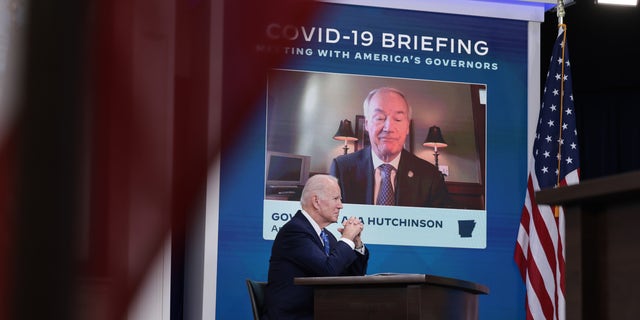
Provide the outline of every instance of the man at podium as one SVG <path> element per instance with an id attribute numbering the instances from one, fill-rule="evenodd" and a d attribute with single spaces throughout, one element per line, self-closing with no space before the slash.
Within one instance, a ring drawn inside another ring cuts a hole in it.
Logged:
<path id="1" fill-rule="evenodd" d="M 337 230 L 342 234 L 339 240 L 324 227 L 337 222 L 342 205 L 340 188 L 335 177 L 327 175 L 313 175 L 306 183 L 301 196 L 301 208 L 294 217 L 280 229 L 273 243 L 268 274 L 268 282 L 265 292 L 265 319 L 313 319 L 313 287 L 294 285 L 294 277 L 342 276 L 366 275 L 369 256 L 369 252 L 361 240 L 361 234 L 364 226 L 357 218 L 352 217 L 344 221 L 343 226 Z"/>

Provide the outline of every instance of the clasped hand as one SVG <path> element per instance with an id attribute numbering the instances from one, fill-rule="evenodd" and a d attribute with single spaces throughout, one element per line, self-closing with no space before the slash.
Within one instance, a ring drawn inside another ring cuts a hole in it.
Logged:
<path id="1" fill-rule="evenodd" d="M 360 237 L 362 231 L 364 227 L 363 223 L 356 217 L 353 216 L 343 222 L 343 227 L 338 228 L 337 231 L 341 233 L 343 237 L 347 238 L 351 240 L 355 243 L 355 247 L 358 248 L 362 247 L 362 242 Z"/>

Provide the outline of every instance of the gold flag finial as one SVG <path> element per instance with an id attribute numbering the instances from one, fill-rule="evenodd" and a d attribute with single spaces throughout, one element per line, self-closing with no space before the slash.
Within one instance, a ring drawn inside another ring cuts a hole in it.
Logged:
<path id="1" fill-rule="evenodd" d="M 559 25 L 563 24 L 563 19 L 565 15 L 565 10 L 564 1 L 562 0 L 557 0 L 556 12 L 557 14 L 558 19 L 558 23 Z"/>

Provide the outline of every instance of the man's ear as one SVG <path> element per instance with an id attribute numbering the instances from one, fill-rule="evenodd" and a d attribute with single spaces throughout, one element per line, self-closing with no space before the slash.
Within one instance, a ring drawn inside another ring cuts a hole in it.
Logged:
<path id="1" fill-rule="evenodd" d="M 315 194 L 312 198 L 312 205 L 315 209 L 319 209 L 320 205 L 319 204 L 319 197 L 316 195 Z"/>

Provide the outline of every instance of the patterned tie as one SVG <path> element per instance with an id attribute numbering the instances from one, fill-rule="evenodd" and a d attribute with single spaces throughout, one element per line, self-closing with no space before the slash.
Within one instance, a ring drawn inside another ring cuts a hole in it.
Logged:
<path id="1" fill-rule="evenodd" d="M 380 169 L 381 177 L 381 181 L 378 195 L 377 200 L 377 205 L 394 205 L 394 193 L 392 184 L 391 179 L 391 173 L 394 168 L 389 164 L 383 164 L 379 167 Z"/>
<path id="2" fill-rule="evenodd" d="M 320 234 L 321 237 L 324 245 L 324 250 L 326 255 L 329 256 L 330 250 L 330 248 L 329 239 L 327 234 L 323 228 Z"/>

